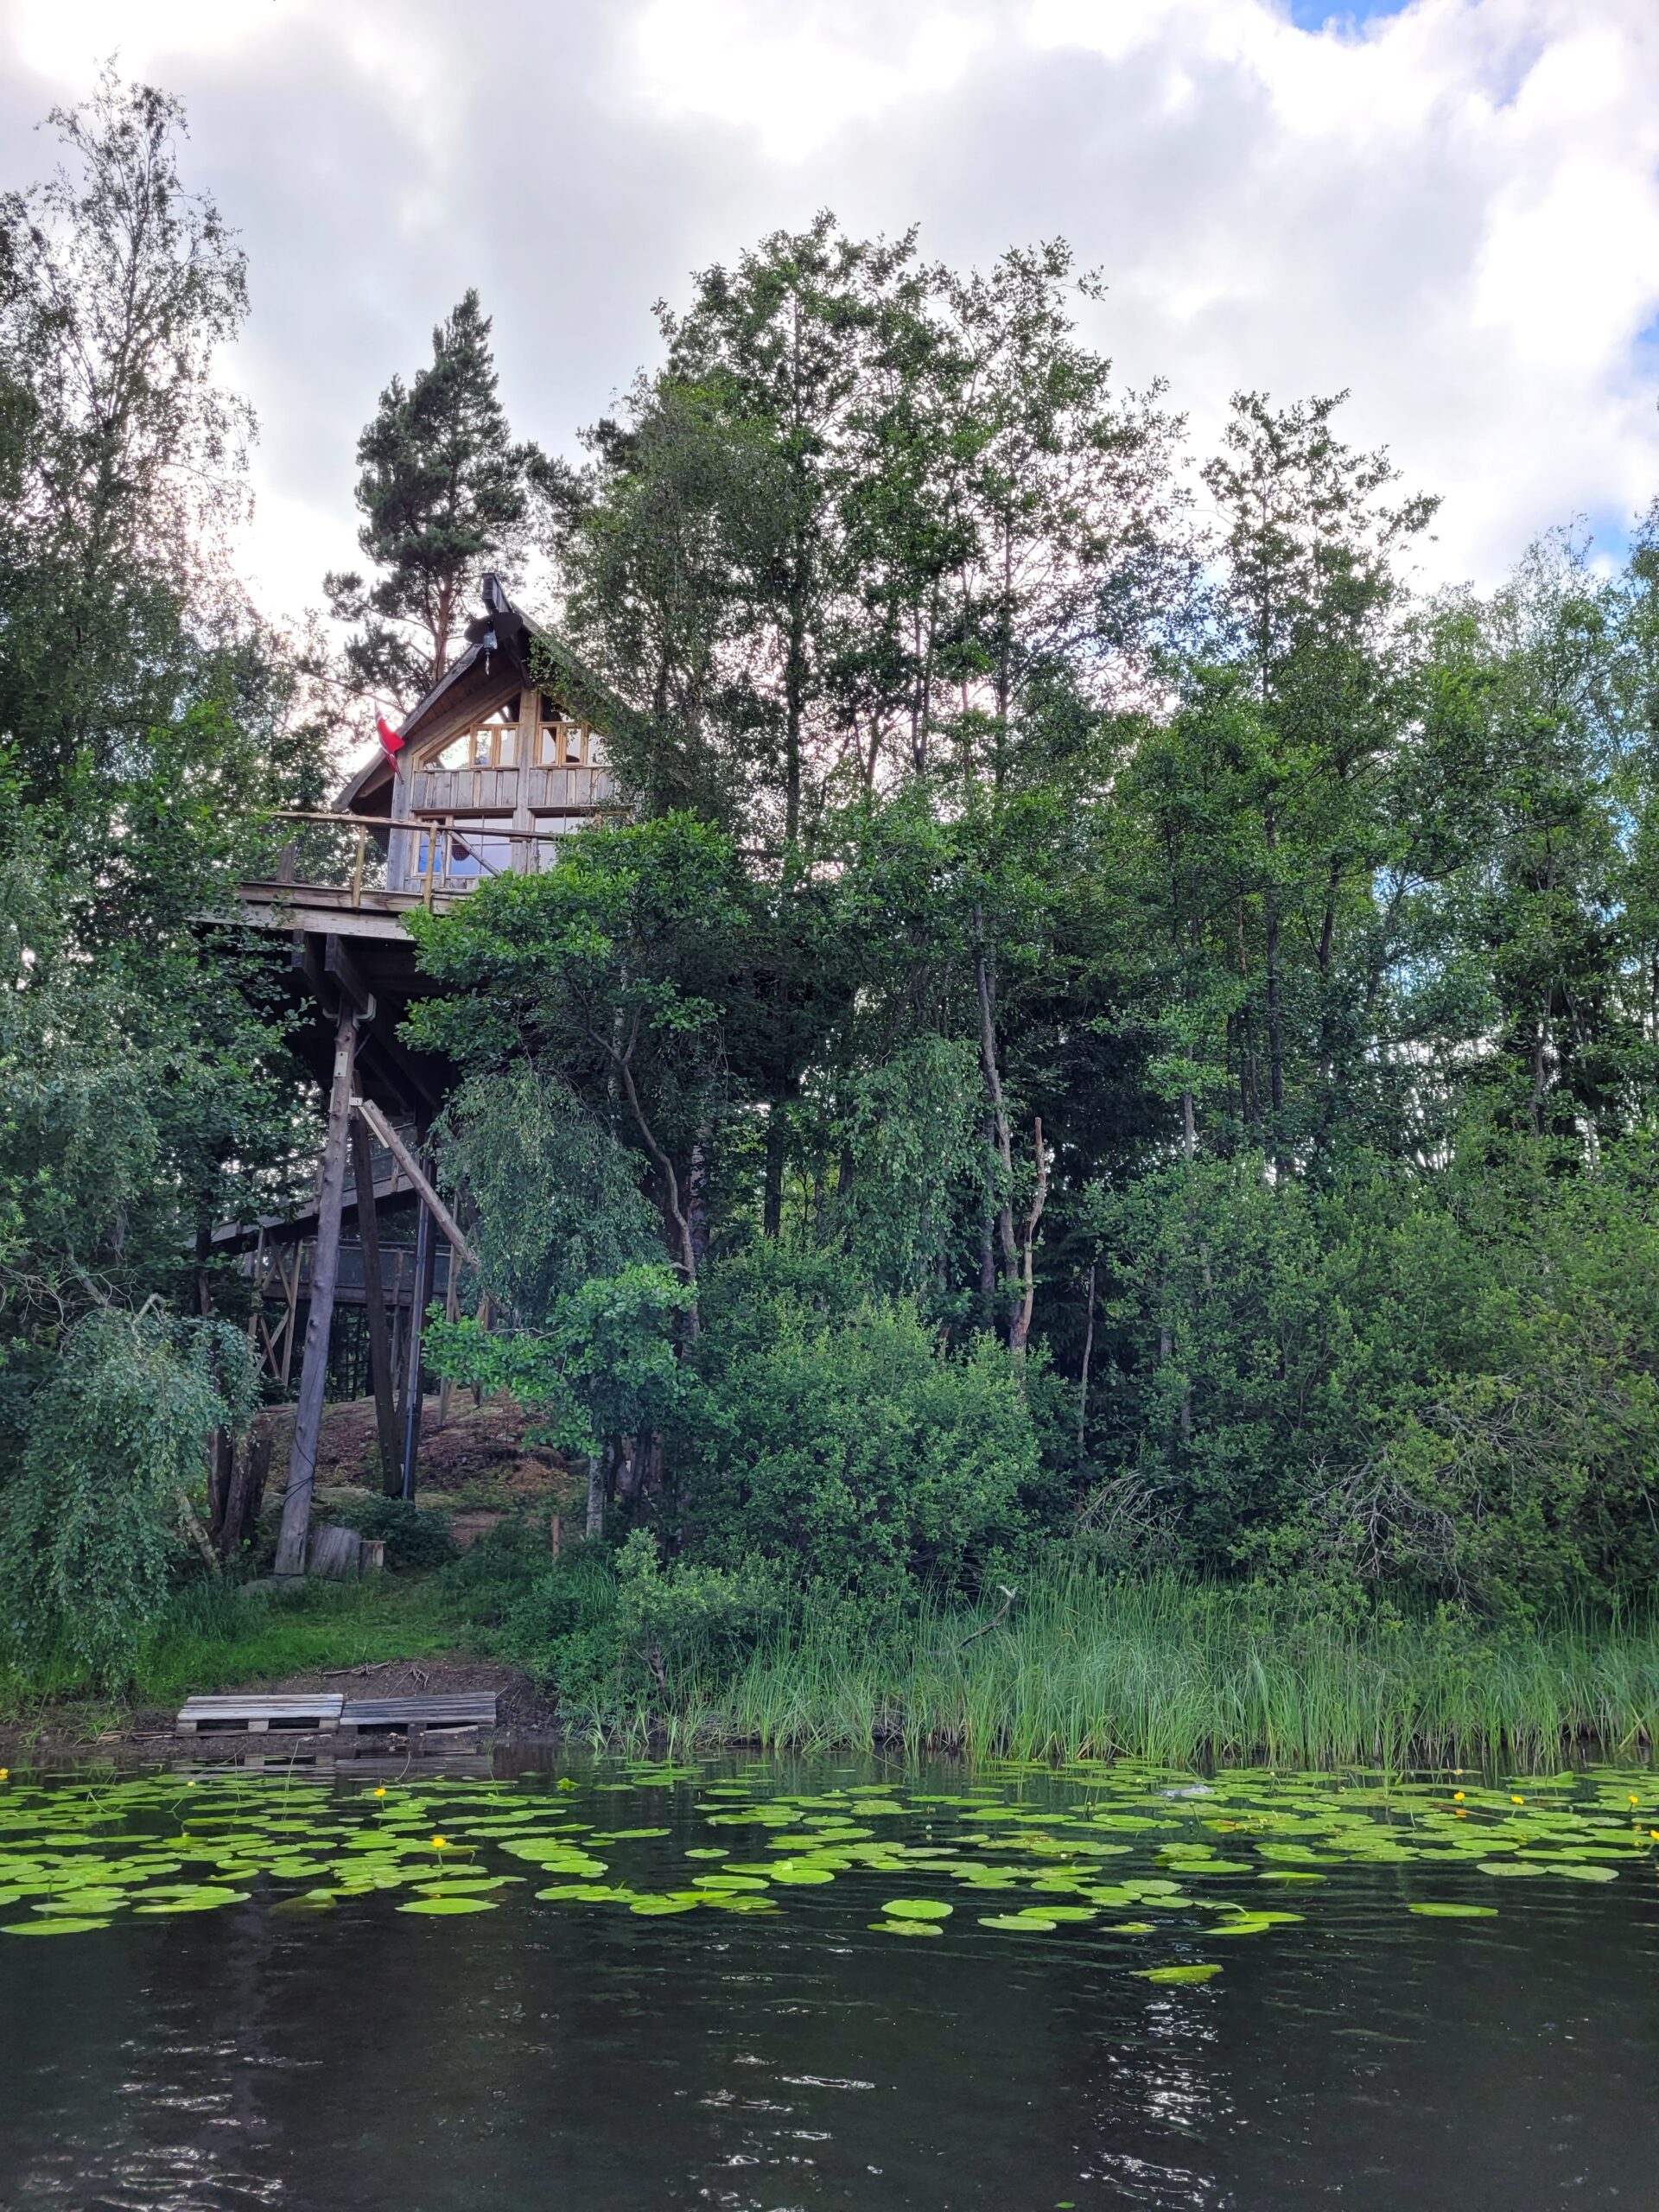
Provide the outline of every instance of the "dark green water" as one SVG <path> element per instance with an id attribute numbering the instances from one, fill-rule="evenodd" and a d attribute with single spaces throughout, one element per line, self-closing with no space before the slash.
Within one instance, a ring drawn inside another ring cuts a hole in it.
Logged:
<path id="1" fill-rule="evenodd" d="M 1108 2207 L 1477 2212 L 1659 2204 L 1659 1891 L 1648 1823 L 1659 1827 L 1654 1777 L 1605 1772 L 1554 1784 L 1218 1777 L 1213 1796 L 1172 1797 L 1191 1777 L 721 1764 L 675 1779 L 591 1766 L 471 1780 L 315 1781 L 242 1776 L 5 1783 L 0 1800 L 0 1924 L 101 1922 L 47 1942 L 0 1935 L 0 2206 L 153 2212 L 256 2207 L 305 2212 L 634 2212 L 657 2206 L 1096 2211 Z M 900 1938 L 892 1904 L 933 1913 L 937 1936 Z M 1198 1983 L 1143 1978 L 1183 1964 L 1221 1967 Z M 1480 1907 L 1471 1917 L 1417 1913 L 1421 1903 Z M 1079 1916 L 1043 1928 L 1044 1904 Z"/>

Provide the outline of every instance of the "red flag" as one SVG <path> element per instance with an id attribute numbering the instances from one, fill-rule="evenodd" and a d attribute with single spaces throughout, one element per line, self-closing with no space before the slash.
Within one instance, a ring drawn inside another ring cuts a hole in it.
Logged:
<path id="1" fill-rule="evenodd" d="M 377 733 L 380 742 L 388 758 L 394 757 L 403 747 L 404 741 L 404 737 L 391 728 L 383 715 L 377 719 Z"/>

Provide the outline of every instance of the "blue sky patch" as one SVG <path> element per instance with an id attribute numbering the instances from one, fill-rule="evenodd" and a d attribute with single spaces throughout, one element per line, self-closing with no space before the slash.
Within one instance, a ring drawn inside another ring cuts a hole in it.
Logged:
<path id="1" fill-rule="evenodd" d="M 1295 26 L 1315 34 L 1323 31 L 1329 23 L 1338 29 L 1358 26 L 1370 21 L 1402 13 L 1410 0 L 1290 0 L 1289 13 Z"/>

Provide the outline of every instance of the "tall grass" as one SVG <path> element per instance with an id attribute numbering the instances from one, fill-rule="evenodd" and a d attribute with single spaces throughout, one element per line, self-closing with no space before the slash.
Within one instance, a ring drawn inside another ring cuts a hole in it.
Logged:
<path id="1" fill-rule="evenodd" d="M 1207 1761 L 1553 1764 L 1573 1744 L 1593 1743 L 1624 1758 L 1647 1755 L 1659 1714 L 1659 1628 L 1567 1623 L 1548 1631 L 1503 1632 L 1452 1620 L 1345 1628 L 1285 1599 L 1268 1606 L 1261 1593 L 1165 1579 L 1115 1581 L 1078 1568 L 1053 1572 L 1026 1590 L 1006 1623 L 970 1640 L 976 1620 L 938 1607 L 876 1629 L 807 1617 L 722 1677 L 692 1650 L 671 1676 L 669 1700 L 592 1710 L 584 1718 L 595 1734 L 639 1736 L 664 1729 L 682 1741 L 744 1740 L 778 1749 L 868 1748 L 873 1742 L 1033 1759 L 1133 1757 L 1173 1765 Z"/>

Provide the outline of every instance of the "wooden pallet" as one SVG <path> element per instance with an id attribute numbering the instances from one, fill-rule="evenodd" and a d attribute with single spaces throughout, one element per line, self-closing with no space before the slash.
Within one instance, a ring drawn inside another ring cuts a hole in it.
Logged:
<path id="1" fill-rule="evenodd" d="M 475 1694 L 353 1699 L 346 1701 L 339 1720 L 340 1732 L 348 1734 L 405 1732 L 412 1743 L 430 1730 L 446 1732 L 494 1727 L 496 1718 L 496 1696 L 493 1691 Z"/>
<path id="2" fill-rule="evenodd" d="M 345 1700 L 340 1693 L 299 1693 L 277 1695 L 206 1695 L 189 1698 L 179 1713 L 175 1726 L 180 1734 L 195 1735 L 204 1732 L 264 1733 L 275 1730 L 286 1732 L 334 1733 L 338 1728 Z"/>

